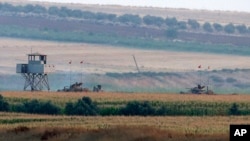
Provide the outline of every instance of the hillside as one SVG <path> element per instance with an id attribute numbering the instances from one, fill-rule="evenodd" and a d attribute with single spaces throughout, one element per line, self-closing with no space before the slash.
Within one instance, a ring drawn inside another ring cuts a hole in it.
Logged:
<path id="1" fill-rule="evenodd" d="M 249 13 L 244 12 L 224 11 L 217 11 L 199 10 L 181 9 L 165 8 L 143 7 L 129 7 L 113 5 L 92 5 L 76 4 L 68 3 L 70 4 L 54 3 L 37 2 L 25 0 L 20 1 L 18 0 L 0 0 L 1 3 L 6 2 L 11 3 L 17 5 L 36 4 L 43 5 L 47 7 L 56 5 L 59 7 L 65 6 L 69 8 L 86 10 L 95 12 L 114 13 L 119 15 L 128 14 L 137 14 L 141 16 L 149 15 L 156 16 L 165 17 L 163 18 L 170 17 L 175 17 L 180 20 L 195 19 L 202 22 L 209 22 L 213 23 L 216 22 L 224 24 L 232 23 L 237 24 L 245 24 L 249 26 L 250 24 Z"/>
<path id="2" fill-rule="evenodd" d="M 249 71 L 250 58 L 247 56 L 241 56 L 210 54 L 185 52 L 179 52 L 156 50 L 133 49 L 92 44 L 72 43 L 58 42 L 38 41 L 15 39 L 9 39 L 5 38 L 0 40 L 2 45 L 0 48 L 0 58 L 1 62 L 0 67 L 0 90 L 23 90 L 24 80 L 19 74 L 15 74 L 15 68 L 17 63 L 27 63 L 27 58 L 26 54 L 32 51 L 42 53 L 48 55 L 48 64 L 52 64 L 56 67 L 56 72 L 49 75 L 51 90 L 55 91 L 69 85 L 70 71 L 71 73 L 72 82 L 81 81 L 81 73 L 83 76 L 84 86 L 91 88 L 97 84 L 101 84 L 105 91 L 141 92 L 176 92 L 185 91 L 189 88 L 194 87 L 200 80 L 200 74 L 196 71 L 202 70 L 202 83 L 206 85 L 209 74 L 210 84 L 217 93 L 248 93 L 250 84 Z M 139 67 L 142 73 L 138 75 L 132 55 L 135 55 Z M 202 69 L 198 69 L 198 65 L 202 65 Z M 209 65 L 210 69 L 208 74 L 207 70 Z M 69 66 L 69 60 L 73 62 Z M 84 60 L 82 65 L 79 63 Z M 14 85 L 8 85 L 14 82 Z"/>
<path id="3" fill-rule="evenodd" d="M 250 30 L 248 22 L 243 20 L 250 14 L 248 13 L 222 12 L 222 16 L 221 18 L 215 15 L 221 15 L 213 11 L 200 11 L 181 9 L 158 9 L 163 11 L 156 14 L 157 8 L 124 7 L 89 5 L 81 5 L 77 8 L 75 4 L 64 5 L 66 4 L 44 3 L 34 3 L 30 4 L 23 2 L 12 1 L 11 4 L 5 3 L 1 3 L 0 28 L 2 29 L 0 36 L 5 37 L 36 39 L 75 42 L 95 43 L 122 46 L 137 47 L 148 48 L 148 47 L 157 49 L 166 47 L 170 50 L 174 50 L 166 46 L 181 46 L 181 51 L 185 51 L 185 45 L 178 43 L 172 43 L 172 41 L 185 42 L 190 42 L 206 44 L 213 44 L 213 46 L 220 46 L 221 44 L 237 46 L 249 46 L 250 42 Z M 206 45 L 200 49 L 206 52 L 210 47 L 205 47 Z M 207 52 L 221 52 L 213 49 Z M 117 13 L 117 9 L 125 12 L 123 13 Z M 164 16 L 160 15 L 160 13 L 164 13 L 168 13 Z M 194 47 L 193 51 L 198 51 L 200 50 Z M 215 17 L 215 20 L 211 20 L 209 17 Z M 189 17 L 183 13 L 190 13 Z M 228 50 L 227 48 L 223 48 L 219 47 L 223 50 Z M 228 21 L 224 18 L 231 18 Z M 242 20 L 242 24 L 238 22 Z M 198 46 L 195 44 L 191 46 Z"/>
<path id="4" fill-rule="evenodd" d="M 84 5 L 45 3 L 33 3 L 29 4 L 25 1 L 9 1 L 5 3 L 7 1 L 0 1 L 0 38 L 1 44 L 0 48 L 1 70 L 1 89 L 7 90 L 14 89 L 21 90 L 23 82 L 21 78 L 15 75 L 15 65 L 18 63 L 23 63 L 27 62 L 25 54 L 31 52 L 39 52 L 48 54 L 50 63 L 56 66 L 57 73 L 52 76 L 53 86 L 54 91 L 68 84 L 68 76 L 70 72 L 75 79 L 72 81 L 79 81 L 79 73 L 85 73 L 84 78 L 87 82 L 87 86 L 91 87 L 95 84 L 100 83 L 109 91 L 125 91 L 127 92 L 136 91 L 167 92 L 165 91 L 178 92 L 188 87 L 189 88 L 197 84 L 199 79 L 198 66 L 202 64 L 202 71 L 206 72 L 209 66 L 213 72 L 213 85 L 218 93 L 247 93 L 249 84 L 247 73 L 249 68 L 250 45 L 250 29 L 247 21 L 237 19 L 250 13 L 220 12 L 228 18 L 230 13 L 232 17 L 232 22 L 217 16 L 213 16 L 216 11 L 201 11 L 207 14 L 200 13 L 200 11 L 183 9 L 164 9 L 110 6 Z M 143 75 L 137 75 L 132 55 L 135 55 Z M 19 85 L 11 86 L 7 85 L 14 80 Z M 180 17 L 185 13 L 191 12 L 190 16 Z M 205 18 L 211 16 L 216 18 L 217 24 L 210 18 Z M 166 10 L 167 15 L 163 16 L 161 10 Z M 84 66 L 79 66 L 81 60 L 84 60 Z M 201 19 L 196 14 L 206 15 Z M 118 13 L 119 9 L 124 9 L 124 13 Z M 68 63 L 71 59 L 73 63 L 70 67 Z M 58 84 L 57 79 L 63 80 Z M 191 16 L 196 15 L 197 19 Z M 151 12 L 150 17 L 147 12 Z"/>

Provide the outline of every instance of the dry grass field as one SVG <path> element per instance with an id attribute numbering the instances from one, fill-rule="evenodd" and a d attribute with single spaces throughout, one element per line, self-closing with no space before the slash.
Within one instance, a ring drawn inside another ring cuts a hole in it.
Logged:
<path id="1" fill-rule="evenodd" d="M 221 95 L 202 95 L 188 94 L 184 95 L 180 94 L 168 94 L 138 93 L 129 93 L 109 92 L 97 93 L 91 92 L 87 93 L 63 92 L 23 92 L 24 91 L 16 92 L 7 91 L 5 92 L 1 92 L 1 95 L 7 98 L 15 99 L 19 98 L 26 99 L 32 99 L 49 100 L 54 101 L 57 103 L 65 103 L 68 101 L 75 101 L 85 96 L 89 97 L 95 101 L 100 102 L 124 101 L 131 101 L 135 100 L 142 101 L 160 101 L 164 102 L 167 101 L 171 102 L 180 101 L 194 101 L 215 102 L 227 102 L 231 103 L 236 102 L 250 102 L 250 95 L 244 94 L 233 95 L 229 94 Z"/>
<path id="2" fill-rule="evenodd" d="M 56 116 L 38 115 L 10 113 L 0 113 L 0 140 L 41 140 L 47 136 L 47 140 L 118 140 L 142 140 L 146 139 L 151 140 L 188 140 L 228 140 L 229 126 L 231 124 L 250 124 L 250 116 L 240 116 L 222 117 L 218 116 L 212 117 L 186 117 L 182 116 L 176 117 L 142 117 L 134 116 L 130 117 L 118 116 L 113 116 L 103 117 L 97 116 L 93 117 L 89 116 Z"/>
<path id="3" fill-rule="evenodd" d="M 27 63 L 27 54 L 31 52 L 37 52 L 49 55 L 48 56 L 48 64 L 54 64 L 57 71 L 70 71 L 70 67 L 72 72 L 82 71 L 82 66 L 85 72 L 90 73 L 123 72 L 136 72 L 136 69 L 132 55 L 135 55 L 139 66 L 144 71 L 153 71 L 157 72 L 160 71 L 164 72 L 175 71 L 183 71 L 198 70 L 197 66 L 201 64 L 212 67 L 210 69 L 220 69 L 225 68 L 229 69 L 242 68 L 249 68 L 250 58 L 245 56 L 238 56 L 215 54 L 195 53 L 152 50 L 146 50 L 134 49 L 111 46 L 90 44 L 57 42 L 40 41 L 24 40 L 18 39 L 0 38 L 1 45 L 0 46 L 0 73 L 7 74 L 15 74 L 15 67 L 17 63 Z M 85 60 L 83 66 L 80 65 L 81 60 Z M 71 68 L 68 63 L 71 59 L 72 61 Z"/>
<path id="4" fill-rule="evenodd" d="M 97 116 L 93 117 L 89 116 L 55 116 L 14 113 L 0 113 L 0 140 L 58 140 L 123 140 L 142 140 L 146 139 L 151 140 L 166 140 L 170 139 L 175 141 L 180 140 L 190 141 L 191 140 L 228 140 L 229 126 L 231 124 L 250 124 L 250 116 L 240 116 L 222 117 L 218 116 L 208 117 L 187 117 L 183 116 L 173 117 L 144 117 L 134 116 L 130 117 L 120 116 L 113 116 L 103 117 Z"/>

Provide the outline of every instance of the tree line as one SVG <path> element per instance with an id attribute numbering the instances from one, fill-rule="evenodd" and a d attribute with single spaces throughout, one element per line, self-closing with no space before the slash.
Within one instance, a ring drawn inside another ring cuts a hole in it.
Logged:
<path id="1" fill-rule="evenodd" d="M 185 116 L 203 116 L 207 115 L 212 116 L 220 115 L 224 116 L 229 115 L 250 115 L 250 110 L 247 104 L 243 103 L 239 104 L 235 103 L 230 104 L 216 103 L 210 104 L 212 103 L 200 103 L 191 101 L 187 103 L 179 102 L 165 103 L 145 101 L 130 101 L 125 104 L 125 106 L 119 106 L 121 107 L 113 106 L 109 107 L 105 106 L 100 106 L 90 98 L 86 97 L 79 99 L 75 102 L 70 102 L 66 103 L 65 107 L 60 107 L 54 104 L 49 101 L 40 101 L 35 99 L 27 101 L 21 104 L 9 104 L 4 97 L 0 95 L 0 111 L 11 112 L 17 112 L 37 114 L 63 115 L 79 115 L 90 116 L 100 115 L 105 116 L 112 115 L 135 116 L 163 116 L 167 115 L 180 116 L 184 115 Z"/>
<path id="2" fill-rule="evenodd" d="M 70 9 L 66 7 L 60 7 L 52 6 L 47 8 L 40 5 L 33 5 L 29 4 L 25 5 L 12 5 L 8 3 L 0 3 L 0 10 L 2 13 L 7 12 L 18 13 L 35 14 L 42 15 L 46 16 L 47 15 L 60 17 L 65 18 L 67 17 L 87 20 L 91 20 L 104 21 L 112 23 L 117 23 L 134 26 L 139 26 L 143 24 L 149 26 L 153 26 L 165 28 L 171 30 L 167 34 L 174 37 L 177 30 L 197 30 L 209 33 L 216 32 L 221 32 L 231 34 L 237 33 L 242 34 L 250 33 L 250 28 L 243 24 L 241 25 L 235 25 L 231 23 L 224 25 L 217 23 L 212 23 L 206 22 L 202 24 L 197 21 L 198 20 L 193 19 L 189 19 L 186 21 L 179 21 L 174 17 L 170 17 L 164 18 L 155 16 L 147 15 L 142 17 L 138 15 L 130 14 L 124 14 L 119 16 L 115 14 L 106 13 L 100 12 L 93 12 L 84 10 L 74 9 Z"/>

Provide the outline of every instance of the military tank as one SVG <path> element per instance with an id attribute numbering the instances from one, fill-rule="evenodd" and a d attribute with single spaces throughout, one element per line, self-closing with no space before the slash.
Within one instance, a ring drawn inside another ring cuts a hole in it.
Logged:
<path id="1" fill-rule="evenodd" d="M 206 86 L 198 84 L 198 85 L 192 88 L 187 88 L 190 89 L 186 92 L 182 92 L 181 90 L 180 94 L 210 94 L 211 95 L 215 93 L 211 90 L 209 90 L 208 86 Z"/>
<path id="2" fill-rule="evenodd" d="M 85 88 L 82 87 L 83 83 L 80 82 L 80 83 L 77 82 L 73 84 L 68 87 L 69 86 L 66 86 L 62 89 L 56 90 L 59 92 L 80 92 L 87 91 L 85 92 L 91 91 L 89 89 Z"/>
<path id="3" fill-rule="evenodd" d="M 91 90 L 87 88 L 84 88 L 82 87 L 83 83 L 81 82 L 79 83 L 77 82 L 69 86 L 66 86 L 62 89 L 56 90 L 59 92 L 91 92 Z M 100 85 L 95 86 L 93 88 L 93 92 L 102 92 L 103 90 L 102 91 L 102 86 Z"/>

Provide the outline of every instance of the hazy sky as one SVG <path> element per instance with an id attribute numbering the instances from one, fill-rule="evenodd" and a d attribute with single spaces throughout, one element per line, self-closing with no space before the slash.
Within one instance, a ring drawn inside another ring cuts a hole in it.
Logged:
<path id="1" fill-rule="evenodd" d="M 241 11 L 250 12 L 250 0 L 33 0 L 36 1 L 47 1 L 56 2 L 71 3 L 75 3 L 94 4 L 110 4 L 117 5 L 136 6 L 140 6 L 157 7 L 161 7 L 180 8 L 199 9 L 218 10 L 237 11 Z"/>

